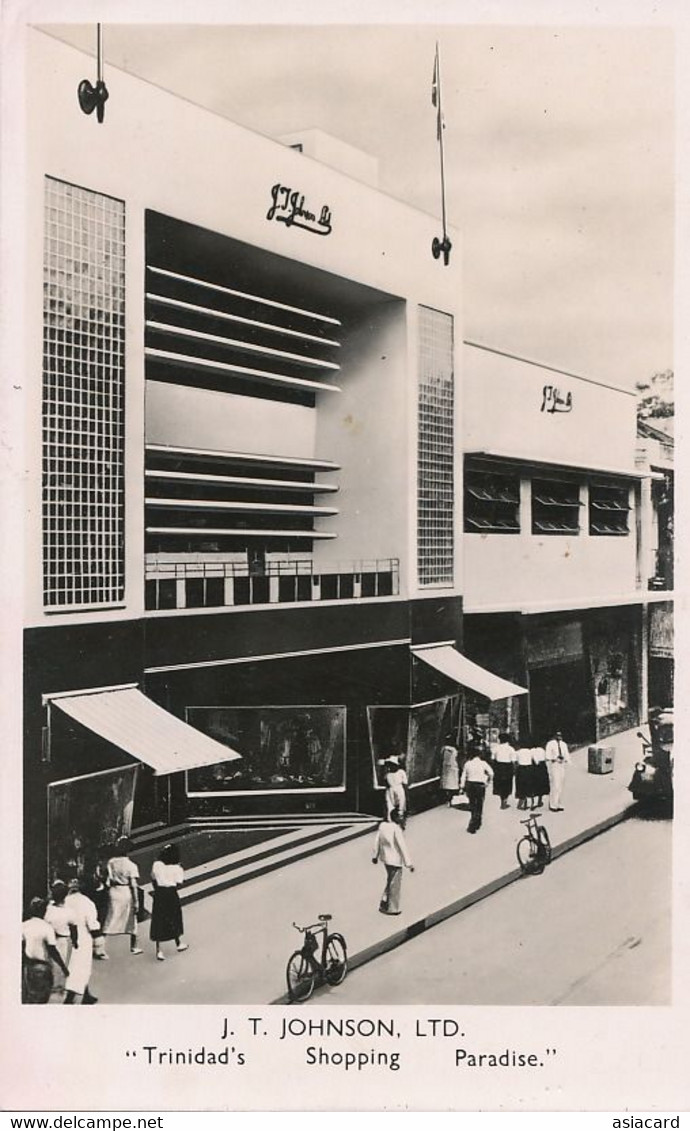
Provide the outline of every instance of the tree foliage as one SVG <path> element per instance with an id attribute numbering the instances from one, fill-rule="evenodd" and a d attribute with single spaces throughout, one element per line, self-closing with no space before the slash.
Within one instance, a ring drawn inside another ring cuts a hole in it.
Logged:
<path id="1" fill-rule="evenodd" d="M 638 419 L 643 420 L 649 420 L 670 418 L 674 416 L 674 370 L 668 369 L 653 374 L 649 381 L 644 381 L 637 382 L 635 387 L 638 394 Z"/>

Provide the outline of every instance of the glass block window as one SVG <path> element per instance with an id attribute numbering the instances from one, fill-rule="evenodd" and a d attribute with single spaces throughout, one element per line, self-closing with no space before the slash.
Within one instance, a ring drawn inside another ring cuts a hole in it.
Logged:
<path id="1" fill-rule="evenodd" d="M 43 394 L 42 404 L 43 568 L 44 604 L 45 608 L 105 606 L 124 600 L 124 251 L 125 223 L 124 202 L 47 177 L 45 187 Z"/>
<path id="2" fill-rule="evenodd" d="M 454 384 L 453 361 L 453 317 L 427 307 L 419 307 L 418 451 L 418 578 L 421 586 L 452 585 L 454 580 Z"/>

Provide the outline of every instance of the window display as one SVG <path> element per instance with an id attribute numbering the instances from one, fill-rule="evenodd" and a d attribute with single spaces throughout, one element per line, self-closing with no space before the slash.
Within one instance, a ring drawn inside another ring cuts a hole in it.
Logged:
<path id="1" fill-rule="evenodd" d="M 187 719 L 190 724 L 241 754 L 241 759 L 189 771 L 187 775 L 187 791 L 189 795 L 206 794 L 340 790 L 345 789 L 345 706 L 283 706 L 279 707 L 196 707 L 187 709 Z"/>

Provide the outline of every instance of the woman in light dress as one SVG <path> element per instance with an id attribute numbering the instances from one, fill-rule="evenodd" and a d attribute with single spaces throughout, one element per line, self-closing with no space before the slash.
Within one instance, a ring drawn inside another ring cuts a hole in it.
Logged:
<path id="1" fill-rule="evenodd" d="M 108 909 L 104 930 L 106 936 L 124 934 L 128 934 L 130 938 L 130 953 L 137 956 L 143 952 L 138 943 L 138 924 L 137 920 L 139 871 L 137 865 L 130 857 L 132 842 L 124 836 L 117 842 L 115 855 L 107 861 Z"/>
<path id="2" fill-rule="evenodd" d="M 448 807 L 452 805 L 453 799 L 459 791 L 459 776 L 458 751 L 453 742 L 453 736 L 448 735 L 441 750 L 441 757 L 442 761 L 440 786 L 445 795 Z"/>
<path id="3" fill-rule="evenodd" d="M 397 755 L 390 755 L 384 761 L 384 766 L 386 787 L 385 800 L 387 817 L 390 821 L 392 812 L 398 812 L 400 828 L 404 828 L 407 820 L 407 790 L 408 780 L 407 773 L 401 765 L 401 758 Z"/>
<path id="4" fill-rule="evenodd" d="M 77 876 L 69 881 L 69 890 L 65 902 L 65 906 L 76 927 L 76 936 L 73 946 L 68 973 L 65 984 L 65 1004 L 79 1003 L 84 1004 L 95 1004 L 98 999 L 90 993 L 89 986 L 93 962 L 93 938 L 100 930 L 95 904 L 83 893 L 81 880 Z"/>
<path id="5" fill-rule="evenodd" d="M 73 911 L 66 903 L 69 888 L 63 880 L 56 880 L 51 887 L 51 899 L 47 907 L 44 918 L 53 928 L 56 938 L 56 946 L 69 973 L 73 946 L 77 939 L 77 921 Z M 65 996 L 65 989 L 67 974 L 54 962 L 53 977 L 53 986 L 50 999 L 51 1003 L 63 1003 Z"/>

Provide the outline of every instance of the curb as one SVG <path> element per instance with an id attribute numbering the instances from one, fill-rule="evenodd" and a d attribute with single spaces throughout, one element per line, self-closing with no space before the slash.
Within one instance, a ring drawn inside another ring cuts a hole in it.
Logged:
<path id="1" fill-rule="evenodd" d="M 348 970 L 352 971 L 415 938 L 426 931 L 487 898 L 498 891 L 525 877 L 518 867 L 450 903 L 352 955 L 348 959 Z M 628 819 L 638 809 L 634 803 L 554 846 L 552 850 L 552 861 L 600 835 L 616 825 Z M 293 1005 L 287 993 L 270 1001 L 269 1005 Z M 317 988 L 315 996 L 320 994 Z"/>

